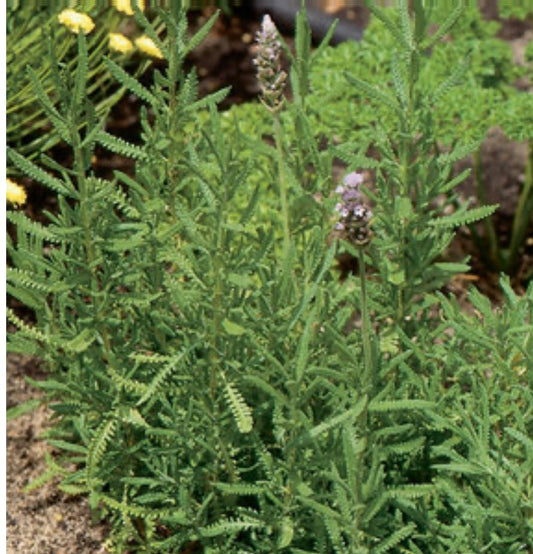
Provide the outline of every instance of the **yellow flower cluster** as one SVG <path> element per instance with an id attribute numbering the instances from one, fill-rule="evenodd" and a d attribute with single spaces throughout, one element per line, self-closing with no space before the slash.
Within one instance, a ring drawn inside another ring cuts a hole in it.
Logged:
<path id="1" fill-rule="evenodd" d="M 95 27 L 94 23 L 89 16 L 71 9 L 66 9 L 59 13 L 58 18 L 59 22 L 67 27 L 71 32 L 78 33 L 81 31 L 85 34 L 90 33 Z"/>
<path id="2" fill-rule="evenodd" d="M 132 6 L 130 0 L 113 0 L 112 4 L 116 10 L 124 13 L 128 15 L 133 15 L 133 11 Z M 137 5 L 142 12 L 145 8 L 145 4 L 144 0 L 137 0 Z"/>
<path id="3" fill-rule="evenodd" d="M 109 48 L 113 51 L 118 52 L 124 54 L 132 51 L 134 47 L 131 41 L 124 35 L 120 33 L 109 33 Z"/>
<path id="4" fill-rule="evenodd" d="M 21 186 L 8 178 L 6 180 L 6 200 L 11 203 L 15 205 L 20 205 L 25 203 L 27 197 L 25 189 Z"/>
<path id="5" fill-rule="evenodd" d="M 95 25 L 91 18 L 87 15 L 76 11 L 72 9 L 64 9 L 58 16 L 59 22 L 73 32 L 78 34 L 80 30 L 85 34 L 89 33 L 94 29 Z M 130 39 L 121 33 L 109 33 L 109 46 L 110 50 L 123 54 L 131 52 L 134 47 Z M 163 59 L 164 55 L 152 39 L 145 35 L 135 39 L 135 44 L 138 49 L 144 53 L 154 58 Z M 133 15 L 133 12 L 131 0 L 113 0 L 112 3 L 115 9 L 128 15 Z M 145 0 L 135 0 L 140 10 L 144 12 L 145 6 Z"/>
<path id="6" fill-rule="evenodd" d="M 135 44 L 139 50 L 155 58 L 163 59 L 164 57 L 161 51 L 150 37 L 143 35 L 135 40 Z"/>

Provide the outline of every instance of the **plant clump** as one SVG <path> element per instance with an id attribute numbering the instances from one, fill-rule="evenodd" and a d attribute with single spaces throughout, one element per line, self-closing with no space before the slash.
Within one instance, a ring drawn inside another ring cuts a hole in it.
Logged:
<path id="1" fill-rule="evenodd" d="M 9 206 L 7 292 L 35 314 L 31 324 L 9 307 L 9 351 L 38 357 L 49 371 L 46 381 L 29 381 L 43 390 L 54 417 L 47 438 L 57 454 L 47 458 L 47 470 L 28 490 L 58 477 L 63 492 L 87 496 L 96 515 L 109 521 L 110 531 L 105 546 L 111 552 L 277 552 L 341 554 L 485 552 L 508 554 L 532 550 L 533 285 L 519 295 L 504 275 L 500 281 L 504 301 L 498 307 L 473 287 L 467 296 L 473 311 L 464 311 L 444 287 L 458 274 L 469 272 L 468 260 L 446 261 L 445 253 L 458 227 L 488 218 L 498 207 L 460 202 L 457 188 L 470 172 L 453 173 L 454 164 L 476 149 L 477 143 L 455 135 L 446 151 L 438 147 L 441 125 L 436 113 L 469 73 L 468 60 L 429 79 L 430 60 L 467 10 L 460 1 L 435 24 L 434 3 L 402 0 L 396 8 L 370 8 L 390 51 L 385 64 L 380 43 L 360 54 L 370 65 L 351 63 L 337 75 L 319 109 L 311 69 L 332 55 L 326 40 L 313 51 L 304 1 L 296 19 L 295 53 L 285 46 L 270 17 L 264 17 L 255 60 L 262 102 L 227 112 L 219 110 L 229 87 L 199 98 L 197 72 L 187 70 L 186 57 L 212 30 L 216 14 L 191 36 L 188 31 L 187 2 L 131 11 L 143 34 L 146 54 L 159 60 L 149 82 L 124 67 L 127 56 L 102 59 L 107 74 L 142 103 L 138 142 L 112 134 L 89 94 L 98 81 L 89 61 L 99 42 L 80 31 L 75 37 L 75 54 L 67 65 L 56 58 L 53 34 L 49 38 L 50 89 L 45 78 L 29 70 L 32 90 L 49 122 L 47 141 L 59 140 L 70 153 L 63 165 L 47 156 L 29 156 L 12 145 L 8 148 L 9 171 L 44 185 L 57 199 L 57 212 L 42 211 L 38 221 Z M 102 149 L 130 159 L 132 172 L 115 169 L 108 180 L 96 174 L 90 160 Z M 347 89 L 356 101 L 336 128 L 339 136 L 324 136 L 323 118 L 339 112 L 333 98 Z M 358 271 L 341 279 L 334 260 L 345 253 L 356 258 Z M 289 58 L 292 98 L 284 98 L 285 74 L 279 65 L 282 49 Z M 14 178 L 8 182 L 8 201 L 21 205 L 26 197 Z M 339 185 L 332 168 L 340 160 L 347 170 Z M 372 187 L 363 188 L 363 175 L 351 169 L 362 168 L 372 176 Z M 342 125 L 358 112 L 362 119 L 348 132 Z M 528 210 L 530 185 L 525 183 L 524 215 Z M 378 67 L 383 78 L 376 83 L 370 67 Z M 94 28 L 107 40 L 110 30 Z"/>

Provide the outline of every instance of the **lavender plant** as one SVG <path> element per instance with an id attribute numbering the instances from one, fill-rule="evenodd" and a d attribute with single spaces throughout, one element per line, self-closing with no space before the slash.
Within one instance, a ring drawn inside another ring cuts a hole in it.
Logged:
<path id="1" fill-rule="evenodd" d="M 72 148 L 72 166 L 43 168 L 11 149 L 8 156 L 14 167 L 58 193 L 58 214 L 46 213 L 48 226 L 32 221 L 18 210 L 7 213 L 17 232 L 9 242 L 8 292 L 35 312 L 36 325 L 28 325 L 11 310 L 7 314 L 18 330 L 10 336 L 9 349 L 41 357 L 51 374 L 39 384 L 56 416 L 47 440 L 61 452 L 35 486 L 57 475 L 65 492 L 87 495 L 95 511 L 109 520 L 112 529 L 106 545 L 111 552 L 182 552 L 197 548 L 210 552 L 377 553 L 517 552 L 533 548 L 531 522 L 532 338 L 533 288 L 521 299 L 502 281 L 506 302 L 498 316 L 485 297 L 472 292 L 472 302 L 482 320 L 464 314 L 435 289 L 461 267 L 435 262 L 457 225 L 490 213 L 491 207 L 446 214 L 459 178 L 450 179 L 450 165 L 465 149 L 445 155 L 436 152 L 431 107 L 456 76 L 429 93 L 417 81 L 420 58 L 457 19 L 455 11 L 442 25 L 441 32 L 429 37 L 425 8 L 416 0 L 413 20 L 402 1 L 398 28 L 382 10 L 372 9 L 398 41 L 399 52 L 391 69 L 394 96 L 352 75 L 346 79 L 389 113 L 382 128 L 371 129 L 381 156 L 373 160 L 354 142 L 321 150 L 312 129 L 310 34 L 302 2 L 290 72 L 293 100 L 284 99 L 278 55 L 287 50 L 268 17 L 259 35 L 258 72 L 263 88 L 262 121 L 269 121 L 273 141 L 251 133 L 254 123 L 217 112 L 226 90 L 198 99 L 196 73 L 184 71 L 185 55 L 207 35 L 217 16 L 189 39 L 185 2 L 172 2 L 168 10 L 156 10 L 168 30 L 164 41 L 142 11 L 134 7 L 135 18 L 167 63 L 147 87 L 111 60 L 105 62 L 110 73 L 144 102 L 140 146 L 112 136 L 95 116 L 88 97 L 87 38 L 77 36 L 78 64 L 67 84 L 55 83 L 62 96 L 57 110 L 48 110 L 54 130 Z M 113 180 L 96 179 L 89 164 L 96 144 L 136 160 L 133 176 L 116 170 Z M 346 249 L 359 258 L 359 274 L 339 280 L 333 258 Z M 333 155 L 343 156 L 348 167 L 341 185 L 331 177 Z M 37 96 L 48 107 L 45 92 L 36 80 Z M 363 181 L 360 171 L 371 168 L 372 184 Z M 325 42 L 312 56 L 324 54 Z"/>
<path id="2" fill-rule="evenodd" d="M 500 126 L 511 139 L 519 141 L 530 140 L 528 131 L 531 127 L 528 114 L 532 112 L 533 104 L 529 93 L 515 89 L 512 82 L 531 73 L 530 69 L 513 64 L 510 45 L 497 37 L 499 23 L 485 21 L 476 3 L 467 3 L 454 11 L 456 23 L 443 34 L 451 39 L 437 42 L 431 47 L 431 55 L 418 58 L 418 86 L 426 98 L 430 98 L 436 82 L 448 82 L 440 91 L 441 98 L 433 104 L 431 111 L 435 152 L 452 152 L 462 141 L 471 145 L 464 150 L 465 157 L 471 151 L 474 162 L 475 198 L 479 205 L 487 205 L 487 189 L 481 177 L 483 169 L 481 165 L 480 146 L 490 127 Z M 348 42 L 326 51 L 313 67 L 312 80 L 316 95 L 311 99 L 312 110 L 316 118 L 315 128 L 332 142 L 353 141 L 362 145 L 361 151 L 375 147 L 375 135 L 373 129 L 377 123 L 387 121 L 386 126 L 393 126 L 395 117 L 385 104 L 368 104 L 360 91 L 347 81 L 338 83 L 338 74 L 357 66 L 360 77 L 376 87 L 390 89 L 394 86 L 389 76 L 398 39 L 380 18 L 375 17 L 366 30 L 361 43 Z M 503 244 L 491 218 L 485 219 L 483 237 L 476 230 L 478 226 L 469 225 L 477 241 L 480 253 L 488 269 L 516 274 L 518 260 L 531 224 L 530 188 L 526 178 L 514 218 L 512 235 L 508 244 Z M 439 26 L 449 13 L 449 6 L 434 4 L 427 7 L 426 18 Z M 393 8 L 382 11 L 389 16 L 389 25 L 399 26 L 399 17 Z M 455 74 L 455 82 L 444 81 L 449 74 Z"/>

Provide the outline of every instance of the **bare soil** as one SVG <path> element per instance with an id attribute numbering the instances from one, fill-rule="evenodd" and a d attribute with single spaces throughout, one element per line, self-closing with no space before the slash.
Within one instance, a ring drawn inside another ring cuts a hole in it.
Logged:
<path id="1" fill-rule="evenodd" d="M 44 453 L 54 451 L 40 436 L 49 426 L 51 413 L 45 406 L 7 422 L 7 554 L 97 554 L 106 552 L 103 543 L 106 532 L 106 523 L 93 521 L 86 498 L 70 497 L 56 489 L 56 480 L 30 492 L 24 492 L 24 488 L 45 471 Z M 234 18 L 221 20 L 203 45 L 195 51 L 190 63 L 197 66 L 201 79 L 201 91 L 207 93 L 229 84 L 233 85 L 234 91 L 228 100 L 230 104 L 246 101 L 257 94 L 251 59 L 251 42 L 258 23 Z M 483 165 L 491 196 L 488 201 L 502 203 L 498 224 L 503 233 L 508 232 L 519 190 L 518 183 L 523 182 L 526 152 L 525 145 L 508 141 L 499 130 L 495 129 L 490 134 L 483 148 Z M 12 407 L 33 398 L 38 398 L 40 393 L 25 381 L 26 375 L 38 381 L 47 377 L 37 360 L 16 355 L 8 355 L 6 367 L 7 408 Z M 488 273 L 474 255 L 472 276 L 456 279 L 448 289 L 459 297 L 463 297 L 473 281 L 493 300 L 498 300 L 497 276 Z M 132 100 L 125 99 L 113 111 L 113 133 L 121 135 L 135 134 L 136 110 Z M 504 28 L 501 35 L 511 42 L 517 59 L 522 56 L 525 46 L 532 36 L 532 30 L 510 22 Z M 450 256 L 456 260 L 465 254 L 474 254 L 468 232 L 464 231 L 455 243 Z M 43 197 L 43 191 L 35 187 L 30 193 L 28 212 L 36 214 L 53 199 Z M 127 169 L 120 166 L 125 162 L 117 157 L 99 159 L 99 171 L 104 174 L 114 168 Z M 530 237 L 522 258 L 522 274 L 533 266 L 533 237 Z M 519 279 L 515 284 L 518 293 L 524 289 Z M 494 2 L 486 1 L 486 9 L 489 14 Z M 470 186 L 467 182 L 463 193 L 468 196 Z"/>
<path id="2" fill-rule="evenodd" d="M 51 481 L 42 487 L 30 492 L 24 492 L 24 488 L 46 470 L 44 455 L 54 450 L 39 436 L 49 427 L 51 412 L 44 405 L 35 410 L 8 422 L 6 426 L 7 450 L 6 518 L 7 554 L 98 554 L 107 552 L 102 545 L 106 534 L 105 524 L 99 523 L 93 524 L 87 500 L 81 497 L 67 496 L 56 488 L 57 480 Z M 6 389 L 8 409 L 40 395 L 32 386 L 25 381 L 26 376 L 42 381 L 47 376 L 35 359 L 9 354 L 7 358 L 6 370 L 7 378 Z"/>

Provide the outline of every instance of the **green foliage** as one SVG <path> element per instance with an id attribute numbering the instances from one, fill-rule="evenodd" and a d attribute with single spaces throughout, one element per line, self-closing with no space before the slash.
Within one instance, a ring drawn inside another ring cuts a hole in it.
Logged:
<path id="1" fill-rule="evenodd" d="M 434 154 L 458 147 L 459 140 L 469 143 L 481 142 L 490 127 L 499 125 L 512 140 L 531 140 L 532 123 L 528 119 L 533 112 L 533 96 L 512 86 L 518 76 L 531 76 L 531 67 L 522 67 L 513 63 L 509 44 L 497 38 L 498 24 L 484 20 L 475 2 L 468 2 L 463 6 L 458 2 L 452 11 L 447 3 L 429 3 L 418 19 L 425 22 L 411 33 L 404 29 L 406 39 L 401 39 L 405 18 L 391 10 L 373 8 L 374 14 L 361 42 L 348 41 L 334 48 L 326 49 L 312 66 L 310 79 L 312 92 L 309 99 L 315 133 L 333 144 L 340 142 L 358 144 L 361 153 L 376 146 L 376 127 L 391 129 L 397 124 L 397 113 L 407 102 L 408 83 L 417 87 L 429 109 L 424 116 L 433 127 L 432 135 L 439 138 L 433 145 Z M 531 201 L 531 186 L 528 180 L 524 187 L 513 227 L 513 235 L 509 245 L 501 245 L 495 232 L 489 235 L 490 245 L 480 243 L 480 250 L 494 253 L 486 261 L 493 269 L 511 274 L 515 271 L 519 250 L 523 247 L 532 212 Z M 417 33 L 423 33 L 423 26 L 438 24 L 438 30 L 427 38 L 421 34 L 416 61 L 412 60 L 411 69 L 401 67 L 403 58 L 397 54 L 398 45 L 403 45 L 407 57 Z M 482 204 L 484 185 L 481 181 L 477 200 Z M 339 75 L 348 71 L 347 79 L 339 80 Z M 417 92 L 412 90 L 411 100 L 415 99 Z M 376 102 L 367 102 L 368 97 L 374 98 Z M 362 165 L 358 160 L 353 165 Z"/>
<path id="2" fill-rule="evenodd" d="M 50 371 L 49 379 L 38 383 L 56 417 L 47 437 L 61 453 L 34 486 L 60 475 L 65 492 L 87 494 L 93 509 L 109 519 L 111 530 L 107 545 L 111 552 L 181 552 L 197 543 L 208 552 L 380 553 L 517 552 L 532 549 L 532 464 L 533 286 L 520 298 L 503 278 L 504 304 L 495 312 L 486 296 L 471 292 L 472 316 L 437 289 L 466 265 L 439 261 L 457 226 L 488 216 L 494 207 L 455 207 L 455 188 L 467 174 L 452 177 L 451 166 L 476 144 L 452 136 L 446 153 L 435 146 L 440 127 L 435 111 L 470 70 L 466 65 L 429 82 L 425 76 L 425 47 L 440 40 L 427 34 L 432 12 L 416 0 L 413 21 L 404 2 L 397 11 L 373 9 L 382 26 L 381 48 L 359 54 L 385 78 L 339 72 L 319 111 L 312 76 L 317 61 L 329 55 L 325 44 L 310 58 L 310 34 L 303 13 L 299 15 L 292 67 L 294 98 L 279 112 L 246 105 L 223 115 L 216 109 L 227 89 L 198 100 L 196 74 L 184 71 L 184 54 L 204 36 L 214 19 L 189 42 L 185 9 L 180 2 L 157 14 L 168 30 L 160 49 L 169 55 L 164 71 L 155 70 L 152 86 L 143 85 L 112 61 L 103 62 L 117 81 L 143 101 L 140 144 L 132 144 L 106 132 L 89 99 L 88 40 L 81 34 L 77 41 L 77 64 L 64 84 L 52 71 L 53 84 L 63 100 L 53 105 L 39 79 L 31 81 L 54 130 L 71 148 L 72 164 L 63 168 L 48 162 L 47 170 L 10 149 L 11 164 L 58 195 L 58 211 L 40 225 L 18 211 L 7 214 L 16 236 L 9 240 L 8 292 L 35 312 L 36 325 L 29 326 L 10 310 L 7 315 L 18 330 L 9 337 L 9 349 L 42 357 Z M 335 155 L 351 169 L 371 168 L 376 184 L 365 191 L 374 204 L 373 240 L 364 248 L 332 236 L 334 199 L 331 171 Z M 96 144 L 136 160 L 133 176 L 116 171 L 112 180 L 96 179 L 89 164 Z M 326 119 L 337 110 L 331 97 L 346 87 L 354 104 L 332 130 L 344 143 L 318 147 Z M 358 256 L 360 274 L 340 281 L 332 262 L 341 250 Z M 462 22 L 458 7 L 443 24 L 447 33 Z M 156 36 L 156 26 L 136 13 L 148 36 Z M 347 132 L 347 117 L 359 114 L 357 128 Z M 367 156 L 371 144 L 378 155 Z"/>
<path id="3" fill-rule="evenodd" d="M 58 102 L 65 101 L 64 86 L 78 63 L 76 35 L 58 23 L 58 15 L 63 9 L 71 7 L 68 2 L 61 0 L 43 3 L 32 0 L 21 2 L 8 2 L 7 16 L 6 71 L 7 143 L 29 157 L 34 157 L 55 145 L 60 137 L 64 140 L 66 133 L 56 126 L 57 134 L 42 132 L 49 120 L 53 120 Z M 119 32 L 126 17 L 110 6 L 111 2 L 84 2 L 75 8 L 84 10 L 94 19 L 96 27 L 88 39 L 89 52 L 85 54 L 84 69 L 88 74 L 87 86 L 77 90 L 78 94 L 85 93 L 91 98 L 97 116 L 104 116 L 108 111 L 122 96 L 125 89 L 117 86 L 112 74 L 103 62 L 107 49 L 109 33 Z M 146 62 L 137 64 L 136 72 L 139 76 L 147 66 Z M 74 101 L 80 101 L 74 90 Z M 122 64 L 128 61 L 122 56 Z"/>

